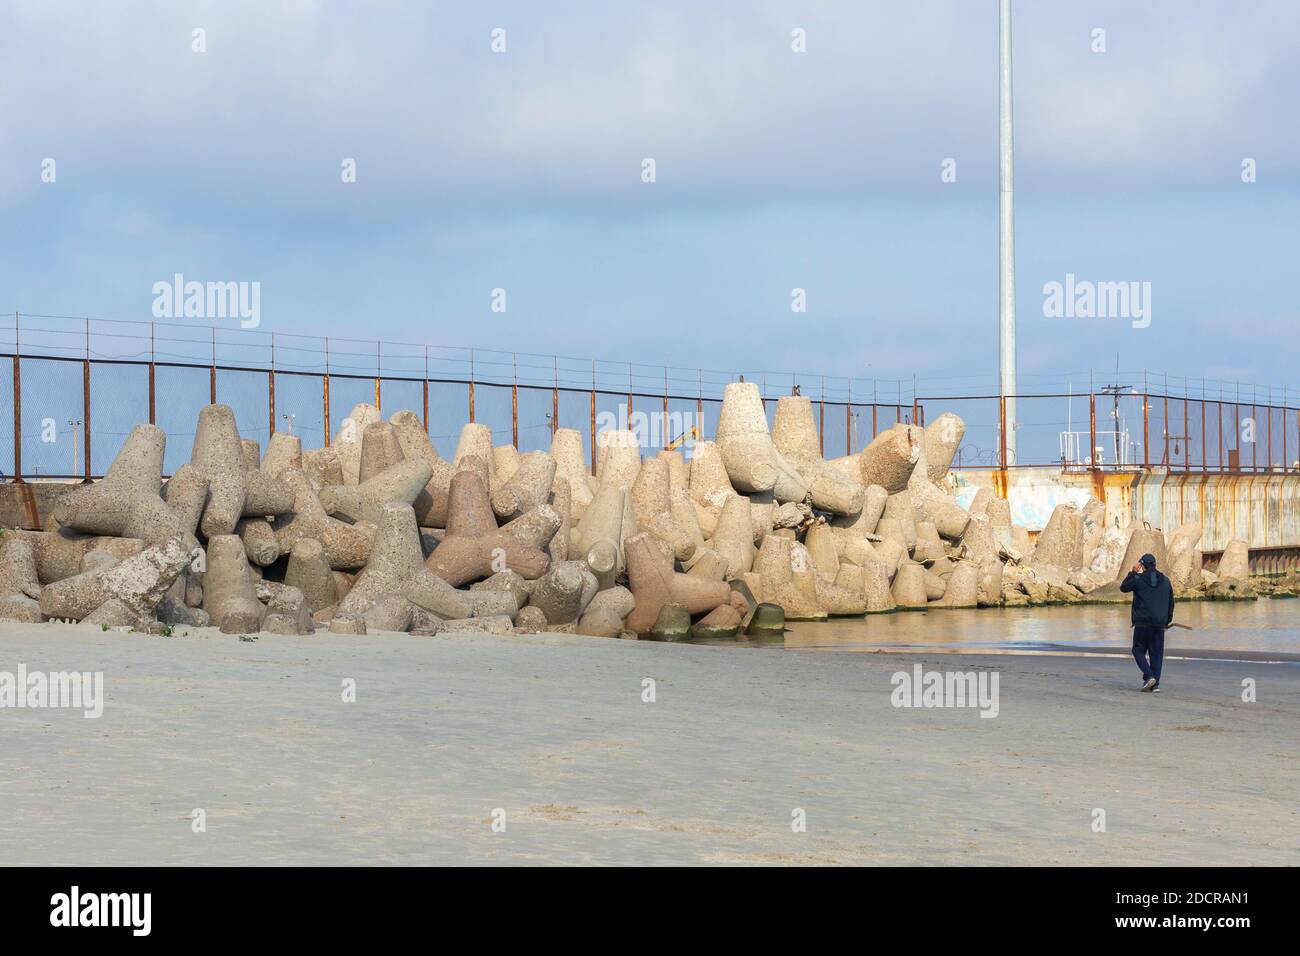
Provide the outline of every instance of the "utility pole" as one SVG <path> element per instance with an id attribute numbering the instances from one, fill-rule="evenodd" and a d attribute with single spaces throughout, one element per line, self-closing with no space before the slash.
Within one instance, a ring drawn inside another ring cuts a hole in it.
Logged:
<path id="1" fill-rule="evenodd" d="M 1005 404 L 1005 430 L 1004 439 L 1008 464 L 1017 464 L 1016 363 L 1013 181 L 1012 67 L 1011 62 L 1011 0 L 1000 0 L 999 11 L 1000 40 L 999 163 L 999 272 L 999 390 Z"/>

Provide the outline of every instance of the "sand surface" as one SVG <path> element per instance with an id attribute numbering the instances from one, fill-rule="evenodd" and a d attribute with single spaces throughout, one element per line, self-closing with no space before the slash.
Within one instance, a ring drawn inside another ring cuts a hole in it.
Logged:
<path id="1" fill-rule="evenodd" d="M 1133 661 L 1116 657 L 843 653 L 673 645 L 573 637 L 267 636 L 248 642 L 205 629 L 172 638 L 102 632 L 85 626 L 0 624 L 0 669 L 103 671 L 106 706 L 99 720 L 68 710 L 0 709 L 0 862 L 7 864 L 692 864 L 696 863 L 1009 864 L 1300 864 L 1300 666 L 1190 659 L 1167 664 L 1162 696 L 1139 694 Z M 904 709 L 891 706 L 891 675 L 918 663 L 936 670 L 997 670 L 1000 715 L 986 720 L 974 709 Z M 1242 703 L 1240 682 L 1248 676 L 1258 684 L 1258 702 Z M 356 680 L 356 702 L 341 701 L 343 680 Z M 206 812 L 206 832 L 192 832 L 193 809 Z M 1106 833 L 1093 832 L 1094 807 L 1106 812 Z M 654 679 L 655 702 L 642 702 L 644 678 Z M 791 831 L 796 809 L 806 815 L 806 832 Z M 492 832 L 496 809 L 505 810 L 505 832 Z"/>

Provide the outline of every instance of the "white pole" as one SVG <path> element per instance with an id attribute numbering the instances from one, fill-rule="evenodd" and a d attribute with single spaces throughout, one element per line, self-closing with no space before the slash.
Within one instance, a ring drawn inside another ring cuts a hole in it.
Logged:
<path id="1" fill-rule="evenodd" d="M 1000 270 L 999 295 L 999 387 L 1006 404 L 1006 444 L 1008 464 L 1017 463 L 1016 370 L 1014 237 L 1013 190 L 1013 157 L 1011 34 L 1011 0 L 1000 0 L 999 18 L 1000 24 L 999 182 L 1000 216 L 999 264 Z"/>

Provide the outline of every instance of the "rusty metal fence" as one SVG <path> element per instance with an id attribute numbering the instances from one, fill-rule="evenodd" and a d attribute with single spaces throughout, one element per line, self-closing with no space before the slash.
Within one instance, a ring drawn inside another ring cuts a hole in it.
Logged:
<path id="1" fill-rule="evenodd" d="M 463 422 L 487 423 L 498 443 L 510 442 L 524 451 L 548 447 L 556 428 L 577 428 L 594 463 L 595 434 L 603 427 L 633 428 L 650 451 L 684 439 L 714 437 L 725 384 L 742 378 L 760 384 L 771 423 L 778 396 L 798 392 L 810 397 L 826 458 L 857 452 L 897 421 L 924 424 L 946 410 L 962 416 L 968 428 L 954 465 L 959 468 L 1061 467 L 1066 470 L 1128 471 L 1161 466 L 1175 472 L 1300 473 L 1300 409 L 1288 402 L 1296 393 L 1221 382 L 1174 380 L 1139 372 L 1130 384 L 1080 388 L 1044 379 L 1042 390 L 1016 396 L 1018 460 L 1006 449 L 1007 401 L 995 394 L 966 394 L 960 383 L 857 379 L 786 372 L 727 372 L 457 348 L 336 339 L 149 322 L 134 323 L 16 314 L 10 348 L 0 352 L 0 477 L 89 479 L 103 475 L 130 429 L 142 421 L 160 425 L 169 436 L 165 465 L 169 473 L 187 460 L 199 407 L 217 401 L 233 406 L 243 435 L 263 443 L 283 429 L 300 436 L 306 448 L 327 446 L 354 404 L 368 401 L 386 411 L 415 410 L 441 453 L 450 457 Z"/>

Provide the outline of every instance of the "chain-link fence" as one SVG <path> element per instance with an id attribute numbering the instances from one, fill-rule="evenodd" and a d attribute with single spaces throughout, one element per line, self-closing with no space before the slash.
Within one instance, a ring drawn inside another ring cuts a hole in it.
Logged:
<path id="1" fill-rule="evenodd" d="M 648 451 L 715 437 L 724 386 L 742 379 L 759 385 L 771 423 L 779 396 L 800 393 L 810 398 L 826 458 L 855 453 L 896 422 L 923 424 L 948 410 L 962 417 L 967 429 L 954 463 L 959 469 L 1036 466 L 1124 471 L 1157 466 L 1185 472 L 1300 472 L 1300 410 L 1289 403 L 1296 391 L 1228 383 L 1116 372 L 1104 386 L 1086 374 L 1087 388 L 1040 376 L 1039 389 L 1007 400 L 989 392 L 964 393 L 956 380 L 865 380 L 786 372 L 723 372 L 481 350 L 335 339 L 158 323 L 131 323 L 15 314 L 10 348 L 0 352 L 0 476 L 30 478 L 88 478 L 103 475 L 131 427 L 144 421 L 159 425 L 169 436 L 164 468 L 170 473 L 188 460 L 198 410 L 213 401 L 233 407 L 242 435 L 264 445 L 276 430 L 300 435 L 306 449 L 327 445 L 355 404 L 372 403 L 389 412 L 408 408 L 420 415 L 439 453 L 450 457 L 464 421 L 487 424 L 497 444 L 513 443 L 522 451 L 547 448 L 557 427 L 580 431 L 590 458 L 596 432 L 607 427 L 632 428 Z M 1015 441 L 1003 442 L 1013 415 Z"/>

